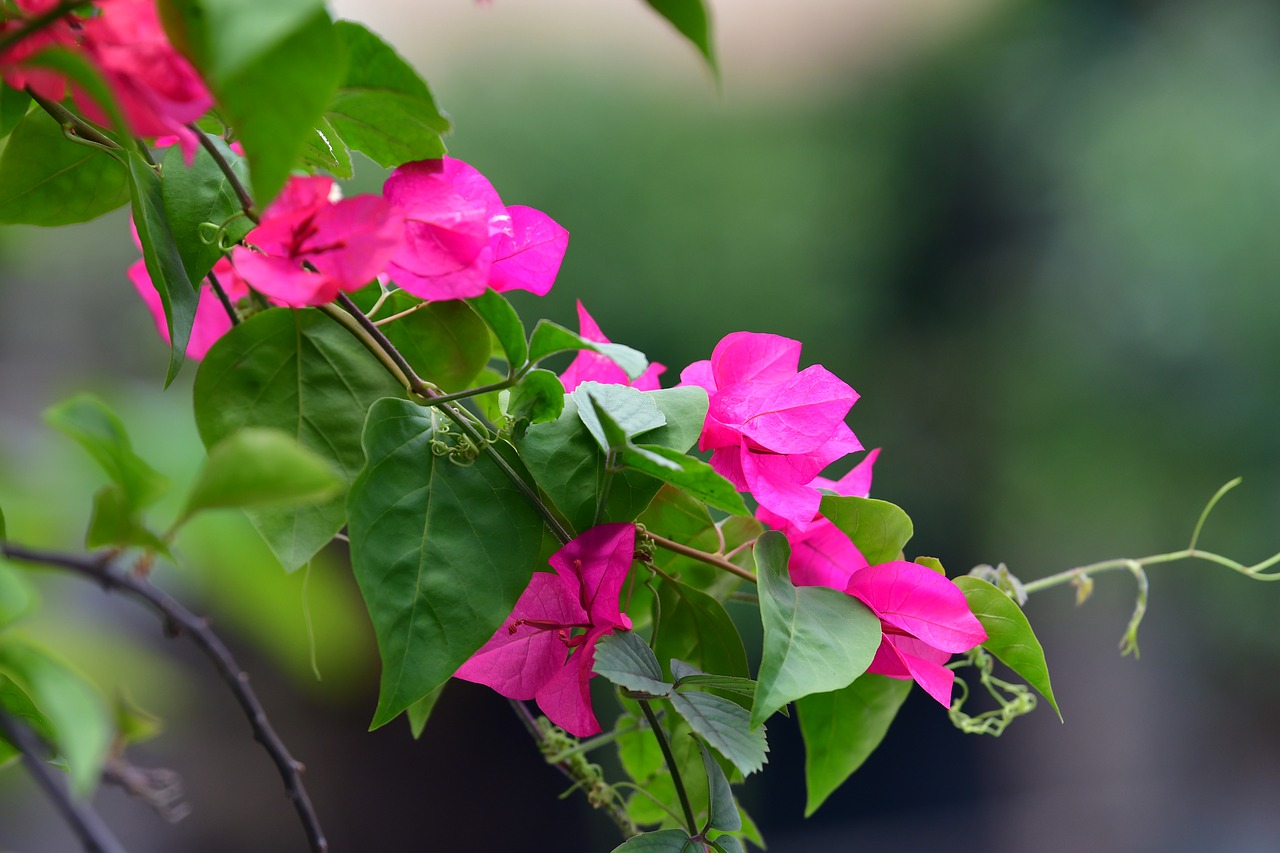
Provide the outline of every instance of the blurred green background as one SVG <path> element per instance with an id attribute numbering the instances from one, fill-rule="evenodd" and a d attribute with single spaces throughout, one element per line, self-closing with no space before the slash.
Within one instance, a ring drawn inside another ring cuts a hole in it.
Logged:
<path id="1" fill-rule="evenodd" d="M 569 254 L 551 295 L 520 300 L 521 311 L 572 325 L 574 299 L 582 299 L 607 334 L 668 365 L 667 384 L 731 330 L 771 331 L 804 341 L 804 363 L 822 362 L 863 394 L 849 421 L 866 447 L 883 447 L 873 494 L 903 505 L 917 525 L 910 552 L 939 556 L 953 573 L 1000 561 L 1026 580 L 1107 557 L 1146 555 L 1184 547 L 1203 501 L 1232 476 L 1246 477 L 1210 520 L 1201 544 L 1250 563 L 1280 548 L 1280 339 L 1280 239 L 1280 8 L 1265 2 L 994 2 L 958 6 L 939 2 L 715 2 L 725 74 L 719 89 L 687 48 L 637 1 L 366 4 L 350 0 L 337 11 L 370 22 L 418 65 L 457 124 L 450 150 L 487 174 L 507 202 L 543 208 L 572 232 Z M 1099 577 L 1096 597 L 1077 610 L 1067 589 L 1037 595 L 1027 610 L 1045 645 L 1065 723 L 1043 708 L 995 741 L 959 734 L 918 690 L 878 754 L 812 821 L 804 822 L 799 742 L 789 722 L 772 724 L 773 761 L 744 797 L 774 851 L 860 849 L 1010 851 L 1273 851 L 1280 842 L 1280 739 L 1271 723 L 1280 711 L 1280 592 L 1207 565 L 1155 568 L 1140 662 L 1116 653 L 1133 598 L 1128 576 Z M 371 637 L 339 548 L 304 573 L 284 576 L 237 515 L 208 518 L 180 544 L 190 567 L 157 569 L 157 581 L 197 602 L 233 640 L 307 777 L 336 850 L 606 850 L 612 835 L 538 758 L 499 697 L 468 684 L 451 686 L 420 743 L 399 723 L 366 735 L 378 678 Z M 70 230 L 0 230 L 0 497 L 15 540 L 77 548 L 98 476 L 78 447 L 41 426 L 40 409 L 80 389 L 97 392 L 120 409 L 142 454 L 180 482 L 200 460 L 185 380 L 161 394 L 165 352 L 123 272 L 134 256 L 123 214 Z M 108 688 L 125 683 L 136 702 L 168 719 L 165 735 L 137 749 L 136 761 L 179 769 L 194 813 L 172 828 L 112 790 L 97 801 L 132 851 L 302 850 L 302 841 L 273 771 L 207 666 L 184 642 L 165 642 L 150 616 L 71 578 L 41 577 L 46 607 L 27 631 L 55 645 Z M 74 843 L 19 771 L 0 772 L 0 846 L 28 852 L 72 850 Z M 375 189 L 383 176 L 366 163 L 351 191 Z"/>

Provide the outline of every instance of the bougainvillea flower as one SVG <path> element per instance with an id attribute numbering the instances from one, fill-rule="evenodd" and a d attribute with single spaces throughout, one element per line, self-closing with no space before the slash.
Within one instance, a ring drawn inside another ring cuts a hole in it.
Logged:
<path id="1" fill-rule="evenodd" d="M 55 47 L 76 48 L 76 31 L 66 16 L 27 36 L 0 52 L 0 74 L 6 84 L 17 90 L 27 88 L 50 101 L 61 101 L 66 95 L 66 81 L 60 72 L 26 64 L 25 61 L 46 48 Z M 24 16 L 0 23 L 0 36 L 24 28 L 28 19 L 50 12 L 58 6 L 59 0 L 15 0 L 15 4 Z"/>
<path id="2" fill-rule="evenodd" d="M 264 211 L 261 223 L 244 237 L 245 246 L 233 248 L 232 259 L 237 271 L 256 290 L 282 304 L 299 308 L 331 302 L 339 293 L 357 290 L 376 278 L 400 244 L 401 230 L 389 204 L 379 196 L 363 195 L 332 202 L 333 181 L 325 176 L 299 177 L 291 177 L 278 198 Z"/>
<path id="3" fill-rule="evenodd" d="M 505 207 L 494 187 L 478 170 L 458 159 L 446 158 L 411 162 L 398 167 L 384 184 L 383 195 L 396 208 L 404 223 L 404 242 L 392 258 L 387 272 L 401 288 L 426 300 L 444 300 L 479 296 L 489 287 L 499 290 L 524 289 L 543 296 L 552 287 L 567 246 L 568 232 L 542 212 L 524 206 Z"/>
<path id="4" fill-rule="evenodd" d="M 741 490 L 750 492 L 761 506 L 803 530 L 811 525 L 818 513 L 820 494 L 812 482 L 828 464 L 862 447 L 843 420 L 858 396 L 853 389 L 818 364 L 799 371 L 800 342 L 774 335 L 739 332 L 724 337 L 714 350 L 711 359 L 693 363 L 681 373 L 681 384 L 702 386 L 709 394 L 709 409 L 699 441 L 700 450 L 712 450 L 711 466 Z"/>
<path id="5" fill-rule="evenodd" d="M 186 350 L 186 356 L 191 359 L 202 359 L 212 345 L 231 328 L 231 321 L 224 307 L 210 286 L 202 284 L 192 329 Z M 159 333 L 166 342 L 171 341 L 162 301 L 146 269 L 144 261 L 140 259 L 130 266 L 127 274 L 152 314 Z M 223 257 L 214 265 L 213 272 L 232 303 L 249 296 L 249 287 L 236 273 L 229 260 Z"/>
<path id="6" fill-rule="evenodd" d="M 595 643 L 615 630 L 629 630 L 632 622 L 619 608 L 619 593 L 635 554 L 635 527 L 631 524 L 606 524 L 591 528 L 558 550 L 549 560 L 556 573 L 536 572 L 505 623 L 455 674 L 457 678 L 487 685 L 506 697 L 519 700 L 533 699 L 552 722 L 576 737 L 587 737 L 602 731 L 592 709 L 588 685 L 593 673 Z"/>
<path id="7" fill-rule="evenodd" d="M 845 591 L 867 605 L 880 618 L 883 631 L 882 640 L 868 671 L 900 679 L 914 679 L 930 696 L 949 708 L 955 673 L 943 666 L 952 654 L 968 651 L 986 640 L 988 635 L 970 609 L 963 593 L 954 583 L 928 567 L 906 561 L 895 561 L 856 570 L 850 575 Z"/>
<path id="8" fill-rule="evenodd" d="M 633 382 L 622 368 L 605 355 L 582 349 L 560 377 L 567 393 L 571 392 L 581 383 L 591 381 L 606 384 L 628 385 L 642 391 L 656 390 L 660 387 L 658 377 L 666 370 L 665 366 L 655 362 L 651 363 L 642 375 Z M 577 306 L 579 321 L 579 334 L 583 339 L 598 343 L 610 343 L 579 299 Z"/>

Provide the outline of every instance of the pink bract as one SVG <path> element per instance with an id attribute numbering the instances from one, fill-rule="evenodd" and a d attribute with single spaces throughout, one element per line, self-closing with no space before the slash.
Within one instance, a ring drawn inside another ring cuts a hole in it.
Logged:
<path id="1" fill-rule="evenodd" d="M 700 450 L 712 450 L 711 465 L 738 488 L 751 493 L 762 506 L 802 530 L 814 523 L 821 497 L 812 481 L 828 464 L 862 447 L 843 420 L 859 395 L 850 387 L 820 365 L 798 370 L 800 343 L 777 335 L 739 332 L 726 336 L 714 349 L 711 359 L 692 364 L 681 373 L 681 384 L 702 386 L 709 394 L 709 409 L 699 441 Z"/>
<path id="2" fill-rule="evenodd" d="M 392 258 L 387 273 L 401 288 L 426 300 L 445 300 L 478 296 L 490 287 L 498 291 L 524 289 L 543 296 L 552 287 L 567 247 L 568 232 L 542 212 L 524 206 L 505 207 L 495 189 L 482 174 L 464 161 L 448 158 L 410 162 L 397 168 L 383 186 L 383 196 L 395 207 L 404 227 L 404 242 Z"/>
<path id="3" fill-rule="evenodd" d="M 644 373 L 633 382 L 622 368 L 606 356 L 582 349 L 560 377 L 567 393 L 571 392 L 583 382 L 592 381 L 604 384 L 628 385 L 642 391 L 659 389 L 659 376 L 666 370 L 665 366 L 655 362 L 650 364 Z M 583 339 L 598 343 L 610 343 L 579 299 L 577 306 L 579 321 L 579 334 Z"/>
<path id="4" fill-rule="evenodd" d="M 455 674 L 457 678 L 487 685 L 506 697 L 519 700 L 533 699 L 552 722 L 576 737 L 591 736 L 602 731 L 590 704 L 589 681 L 593 677 L 594 647 L 600 638 L 617 630 L 629 630 L 632 622 L 619 608 L 619 593 L 634 556 L 636 527 L 631 524 L 606 524 L 591 528 L 558 550 L 549 560 L 556 573 L 536 572 L 505 623 Z"/>
<path id="5" fill-rule="evenodd" d="M 18 91 L 28 87 L 35 93 L 52 101 L 62 101 L 66 95 L 66 81 L 60 72 L 25 64 L 27 60 L 46 48 L 57 47 L 75 49 L 77 36 L 68 19 L 63 18 L 24 38 L 0 52 L 0 74 L 6 84 Z M 50 11 L 57 6 L 57 0 L 16 0 L 16 5 L 28 17 L 35 17 Z M 0 23 L 0 35 L 19 29 L 24 25 L 22 18 Z"/>
<path id="6" fill-rule="evenodd" d="M 332 180 L 324 176 L 291 177 L 278 199 L 264 212 L 261 223 L 245 237 L 246 247 L 236 247 L 231 254 L 236 269 L 257 291 L 282 304 L 297 307 L 325 304 L 341 293 L 355 291 L 376 278 L 400 244 L 400 225 L 392 215 L 391 206 L 382 198 L 367 194 L 331 203 Z"/>
<path id="7" fill-rule="evenodd" d="M 219 299 L 210 286 L 201 286 L 194 322 L 186 350 L 186 356 L 191 359 L 202 359 L 213 344 L 232 327 L 231 321 Z M 167 342 L 171 341 L 162 301 L 146 269 L 144 261 L 140 259 L 130 266 L 127 274 L 140 296 L 151 312 L 159 334 Z M 229 298 L 234 302 L 249 295 L 249 288 L 235 272 L 229 260 L 224 257 L 215 264 L 213 272 Z"/>

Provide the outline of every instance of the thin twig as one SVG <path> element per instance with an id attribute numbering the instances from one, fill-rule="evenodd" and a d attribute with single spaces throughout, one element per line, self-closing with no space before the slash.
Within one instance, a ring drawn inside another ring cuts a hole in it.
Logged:
<path id="1" fill-rule="evenodd" d="M 125 853 L 125 849 L 98 815 L 86 802 L 76 799 L 52 773 L 44 757 L 47 751 L 43 743 L 22 721 L 0 710 L 0 733 L 17 748 L 27 769 L 64 819 L 71 827 L 88 853 Z"/>
<path id="2" fill-rule="evenodd" d="M 250 685 L 248 674 L 241 669 L 225 645 L 204 620 L 143 578 L 131 574 L 112 563 L 109 555 L 81 556 L 39 551 L 5 543 L 0 545 L 0 551 L 10 559 L 66 569 L 95 581 L 108 591 L 124 592 L 141 601 L 161 617 L 166 634 L 175 635 L 185 632 L 209 658 L 244 712 L 256 737 L 275 764 L 305 831 L 312 853 L 326 853 L 328 844 L 301 779 L 302 765 L 292 758 L 284 744 L 272 727 L 264 709 Z"/>
<path id="3" fill-rule="evenodd" d="M 260 220 L 255 210 L 253 200 L 245 186 L 207 134 L 194 124 L 188 124 L 188 129 L 195 133 L 200 144 L 211 157 L 231 186 L 244 212 L 256 224 Z"/>
<path id="4" fill-rule="evenodd" d="M 754 573 L 740 567 L 721 556 L 708 553 L 674 541 L 646 530 L 646 536 L 663 549 L 695 559 L 726 571 L 752 583 L 756 583 L 757 579 Z"/>
<path id="5" fill-rule="evenodd" d="M 238 325 L 241 321 L 239 315 L 225 290 L 214 273 L 211 271 L 205 275 L 210 285 L 230 320 L 232 326 Z"/>
<path id="6" fill-rule="evenodd" d="M 695 817 L 676 761 L 665 733 L 648 700 L 640 699 L 638 703 L 648 722 L 657 740 L 672 777 L 674 788 L 682 807 L 690 836 L 697 835 L 698 829 Z"/>
<path id="7" fill-rule="evenodd" d="M 31 98 L 63 128 L 64 134 L 73 135 L 81 141 L 112 152 L 123 151 L 123 147 L 115 140 L 109 137 L 61 105 L 43 97 L 28 86 L 25 91 Z"/>

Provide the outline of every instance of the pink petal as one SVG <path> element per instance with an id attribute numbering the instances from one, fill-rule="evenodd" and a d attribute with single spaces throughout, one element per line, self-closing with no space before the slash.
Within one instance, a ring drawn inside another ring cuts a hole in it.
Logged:
<path id="1" fill-rule="evenodd" d="M 864 458 L 847 473 L 839 479 L 834 481 L 820 477 L 814 479 L 814 485 L 822 489 L 826 489 L 838 495 L 854 497 L 868 497 L 871 489 L 873 468 L 881 450 L 877 448 L 868 452 Z"/>
<path id="2" fill-rule="evenodd" d="M 802 475 L 806 469 L 804 457 L 793 457 L 754 453 L 743 448 L 740 456 L 741 466 L 747 489 L 760 505 L 781 516 L 800 530 L 808 529 L 819 512 L 821 496 L 817 490 L 807 484 L 817 472 L 809 469 L 807 478 Z"/>
<path id="3" fill-rule="evenodd" d="M 238 274 L 254 288 L 277 303 L 294 307 L 303 307 L 324 304 L 336 298 L 339 289 L 334 281 L 327 276 L 303 269 L 299 260 L 264 255 L 244 247 L 235 247 L 232 252 L 232 260 Z"/>
<path id="4" fill-rule="evenodd" d="M 798 586 L 822 586 L 843 591 L 847 586 L 852 574 L 868 565 L 867 560 L 846 534 L 828 520 L 820 517 L 806 531 L 789 533 L 788 538 L 792 544 L 792 552 L 789 566 L 792 582 Z"/>
<path id="5" fill-rule="evenodd" d="M 196 312 L 185 355 L 192 359 L 202 359 L 213 344 L 231 328 L 231 321 L 217 296 L 210 287 L 204 286 L 200 291 Z M 171 340 L 161 298 L 146 269 L 144 261 L 140 259 L 129 267 L 127 274 L 152 315 L 158 332 L 166 343 Z"/>
<path id="6" fill-rule="evenodd" d="M 954 583 L 924 566 L 904 561 L 893 561 L 854 572 L 845 591 L 863 601 L 888 625 L 910 634 L 939 650 L 957 653 L 967 651 L 986 640 L 987 634 L 971 611 L 963 594 Z"/>
<path id="7" fill-rule="evenodd" d="M 630 383 L 632 387 L 638 390 L 645 391 L 658 390 L 660 387 L 660 382 L 658 377 L 666 371 L 666 367 L 660 363 L 652 361 L 642 375 Z"/>
<path id="8" fill-rule="evenodd" d="M 665 371 L 665 366 L 652 362 L 644 373 L 633 382 L 623 369 L 612 360 L 601 354 L 586 350 L 578 351 L 573 361 L 560 377 L 567 392 L 571 392 L 583 382 L 592 381 L 604 384 L 630 385 L 640 390 L 655 390 L 659 387 L 658 376 Z M 606 343 L 610 342 L 579 300 L 577 306 L 579 321 L 579 334 L 583 339 L 597 343 Z"/>
<path id="9" fill-rule="evenodd" d="M 579 336 L 586 340 L 598 343 L 609 343 L 610 341 L 603 333 L 594 319 L 585 308 L 581 300 L 576 300 L 576 306 L 579 323 Z"/>
<path id="10" fill-rule="evenodd" d="M 814 364 L 763 394 L 752 396 L 748 404 L 752 409 L 742 423 L 742 434 L 761 447 L 779 453 L 806 453 L 816 449 L 829 440 L 858 397 L 854 390 L 823 367 Z"/>
<path id="11" fill-rule="evenodd" d="M 713 374 L 719 388 L 746 382 L 766 382 L 771 383 L 784 381 L 797 373 L 801 346 L 800 342 L 776 335 L 746 332 L 735 332 L 725 337 L 715 347 L 711 360 Z"/>
<path id="12" fill-rule="evenodd" d="M 713 375 L 711 363 L 708 359 L 689 364 L 680 374 L 680 386 L 695 386 L 700 387 L 707 391 L 709 395 L 714 395 L 718 389 Z"/>
<path id="13" fill-rule="evenodd" d="M 550 563 L 567 585 L 580 590 L 580 605 L 590 616 L 592 626 L 630 627 L 630 619 L 619 611 L 619 597 L 622 585 L 634 559 L 635 549 L 635 525 L 628 523 L 613 523 L 594 526 L 576 537 L 551 556 Z"/>
<path id="14" fill-rule="evenodd" d="M 393 208 L 381 197 L 369 195 L 359 195 L 325 207 L 315 217 L 315 234 L 304 243 L 302 255 L 318 269 L 336 281 L 340 289 L 348 292 L 360 289 L 382 272 L 390 258 L 400 246 L 403 234 L 402 225 L 391 216 Z M 318 251 L 316 247 L 339 246 L 332 250 Z"/>
<path id="15" fill-rule="evenodd" d="M 497 631 L 455 674 L 457 678 L 487 685 L 511 699 L 533 699 L 539 689 L 563 670 L 568 650 L 558 631 L 529 625 L 525 620 L 565 625 L 586 623 L 586 613 L 579 608 L 575 597 L 567 593 L 558 576 L 543 572 L 535 572 L 529 585 L 519 599 L 511 615 Z"/>
<path id="16" fill-rule="evenodd" d="M 949 708 L 954 679 L 954 672 L 942 665 L 950 656 L 943 652 L 940 659 L 937 651 L 919 641 L 909 637 L 886 635 L 883 640 L 867 672 L 903 679 L 912 678 L 933 698 L 945 707 Z"/>
<path id="17" fill-rule="evenodd" d="M 532 208 L 521 206 L 512 206 L 507 209 L 511 219 L 512 234 L 503 233 L 496 236 L 493 243 L 493 264 L 488 285 L 498 292 L 515 289 L 527 290 L 537 295 L 545 295 L 552 287 L 566 251 L 569 233 L 546 214 Z"/>
<path id="18" fill-rule="evenodd" d="M 537 692 L 535 697 L 538 705 L 551 721 L 576 737 L 588 737 L 601 732 L 601 727 L 592 709 L 590 698 L 589 681 L 593 677 L 594 651 L 596 642 L 604 635 L 610 633 L 612 629 L 603 628 L 593 630 L 572 654 L 564 665 Z"/>

